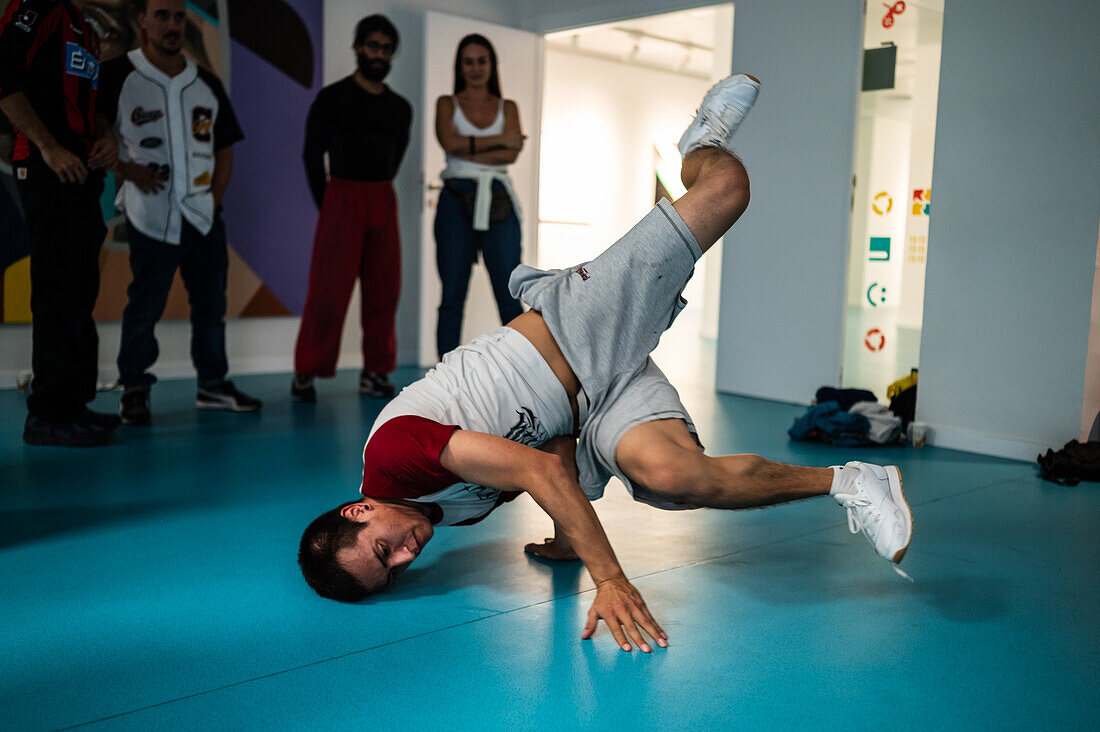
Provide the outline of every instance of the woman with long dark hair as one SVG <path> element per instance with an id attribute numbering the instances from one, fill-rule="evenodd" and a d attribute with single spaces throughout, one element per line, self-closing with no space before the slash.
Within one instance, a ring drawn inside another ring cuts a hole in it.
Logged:
<path id="1" fill-rule="evenodd" d="M 435 126 L 437 138 L 446 155 L 446 167 L 442 174 L 444 185 L 439 197 L 434 228 L 437 245 L 437 265 L 443 288 L 437 327 L 437 347 L 440 358 L 459 345 L 464 308 L 472 268 L 479 252 L 489 274 L 501 321 L 505 324 L 522 313 L 522 305 L 507 291 L 510 273 L 520 262 L 520 209 L 506 167 L 515 160 L 525 143 L 516 102 L 502 98 L 496 54 L 489 40 L 478 34 L 469 34 L 459 44 L 455 59 L 453 96 L 441 96 L 437 102 Z"/>

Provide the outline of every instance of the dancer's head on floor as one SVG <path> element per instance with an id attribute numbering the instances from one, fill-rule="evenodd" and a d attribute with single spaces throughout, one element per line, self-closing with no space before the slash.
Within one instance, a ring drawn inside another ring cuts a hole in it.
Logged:
<path id="1" fill-rule="evenodd" d="M 340 506 L 323 514 L 311 523 L 302 536 L 298 561 L 307 583 L 322 597 L 347 602 L 354 602 L 385 588 L 417 558 L 434 533 L 427 506 L 397 499 L 364 498 Z"/>

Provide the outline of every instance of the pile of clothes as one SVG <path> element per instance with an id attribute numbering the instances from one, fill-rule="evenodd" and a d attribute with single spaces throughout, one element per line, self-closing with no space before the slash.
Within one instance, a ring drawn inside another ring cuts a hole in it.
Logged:
<path id="1" fill-rule="evenodd" d="M 915 416 L 917 371 L 913 370 L 910 375 L 890 385 L 886 391 L 891 401 L 889 408 L 882 406 L 872 392 L 861 389 L 841 389 L 833 387 L 822 387 L 816 393 L 814 405 L 792 425 L 787 434 L 794 440 L 823 442 L 844 447 L 883 445 L 894 445 L 903 442 L 906 429 Z"/>
<path id="2" fill-rule="evenodd" d="M 1066 486 L 1075 486 L 1081 481 L 1100 481 L 1100 440 L 1093 440 L 1090 433 L 1090 440 L 1084 443 L 1072 439 L 1062 450 L 1056 451 L 1048 449 L 1047 453 L 1038 457 L 1041 478 Z"/>

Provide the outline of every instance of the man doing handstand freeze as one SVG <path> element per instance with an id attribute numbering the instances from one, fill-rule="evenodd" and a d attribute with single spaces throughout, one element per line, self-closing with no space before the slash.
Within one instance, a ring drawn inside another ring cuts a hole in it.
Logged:
<path id="1" fill-rule="evenodd" d="M 421 380 L 409 386 L 382 410 L 365 445 L 362 497 L 317 517 L 302 537 L 298 562 L 309 585 L 323 597 L 352 602 L 385 587 L 414 561 L 433 536 L 433 526 L 477 523 L 499 505 L 525 492 L 555 521 L 555 539 L 528 549 L 553 559 L 580 556 L 597 589 L 582 638 L 590 638 L 601 617 L 622 649 L 651 651 L 642 631 L 663 647 L 668 639 L 622 571 L 590 501 L 599 497 L 612 474 L 620 478 L 636 500 L 664 509 L 759 507 L 830 494 L 848 511 L 850 528 L 864 532 L 880 556 L 899 563 L 910 543 L 912 522 L 897 468 L 852 462 L 843 467 L 813 468 L 776 464 L 756 455 L 706 456 L 676 391 L 648 356 L 685 303 L 681 295 L 697 260 L 745 212 L 749 199 L 748 177 L 740 161 L 729 152 L 730 138 L 755 101 L 760 83 L 751 76 L 734 75 L 712 87 L 678 146 L 683 156 L 681 176 L 687 192 L 672 205 L 664 199 L 625 236 L 593 260 L 568 270 L 544 271 L 521 265 L 511 274 L 510 290 L 532 308 L 506 325 L 452 352 Z"/>

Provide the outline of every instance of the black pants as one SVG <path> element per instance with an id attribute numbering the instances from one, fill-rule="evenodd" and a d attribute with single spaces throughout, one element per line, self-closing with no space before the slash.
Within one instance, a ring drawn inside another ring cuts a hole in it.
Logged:
<path id="1" fill-rule="evenodd" d="M 153 330 L 164 311 L 175 273 L 179 269 L 189 296 L 191 328 L 191 357 L 197 372 L 199 385 L 204 387 L 222 383 L 228 371 L 225 344 L 225 323 L 228 256 L 224 225 L 219 213 L 210 232 L 204 236 L 184 219 L 179 244 L 170 244 L 147 237 L 128 223 L 131 270 L 133 277 L 128 289 L 128 302 L 123 314 L 120 350 L 117 360 L 121 384 L 126 387 L 149 386 L 157 380 L 148 371 L 160 354 Z"/>
<path id="2" fill-rule="evenodd" d="M 26 178 L 17 182 L 30 239 L 31 253 L 32 364 L 34 376 L 27 404 L 31 415 L 50 421 L 68 418 L 81 412 L 85 404 L 94 398 L 96 389 L 98 336 L 92 314 L 99 288 L 99 254 L 106 232 L 99 203 L 103 185 L 101 175 L 92 172 L 84 184 L 65 184 L 43 162 L 17 163 L 15 168 L 26 167 Z"/>

